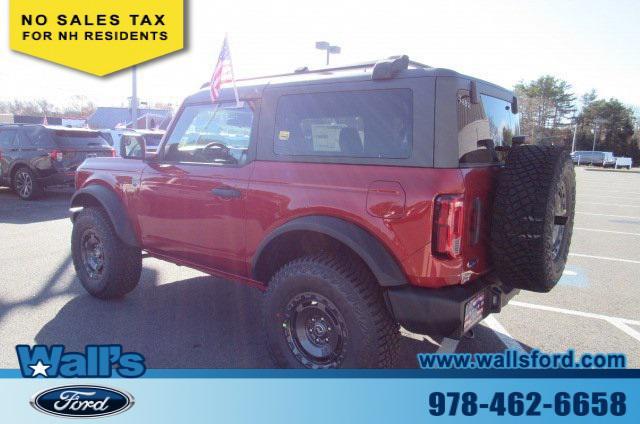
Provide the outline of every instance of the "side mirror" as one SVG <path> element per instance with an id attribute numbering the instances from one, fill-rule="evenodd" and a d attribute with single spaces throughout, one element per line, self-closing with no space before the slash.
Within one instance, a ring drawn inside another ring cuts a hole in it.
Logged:
<path id="1" fill-rule="evenodd" d="M 133 159 L 144 160 L 146 153 L 146 145 L 145 141 L 143 137 L 135 137 L 123 136 L 120 143 L 120 157 L 127 159 Z"/>

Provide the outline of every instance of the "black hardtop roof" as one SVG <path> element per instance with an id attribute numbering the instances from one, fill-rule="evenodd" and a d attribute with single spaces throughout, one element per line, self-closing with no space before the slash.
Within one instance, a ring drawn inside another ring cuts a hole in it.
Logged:
<path id="1" fill-rule="evenodd" d="M 315 69 L 301 68 L 291 73 L 255 77 L 236 80 L 236 87 L 241 98 L 260 98 L 265 87 L 296 86 L 312 84 L 325 84 L 337 82 L 355 82 L 371 80 L 376 64 L 382 61 L 371 61 L 362 63 L 332 67 L 328 67 Z M 393 79 L 428 77 L 455 77 L 473 80 L 492 86 L 502 91 L 509 97 L 513 96 L 513 92 L 489 82 L 462 74 L 450 69 L 432 67 L 418 62 L 410 61 L 406 56 L 408 66 L 393 75 Z M 199 91 L 187 97 L 185 102 L 190 103 L 206 102 L 210 100 L 209 83 L 205 83 Z M 220 100 L 235 100 L 235 95 L 232 84 L 224 84 L 221 89 Z M 386 61 L 402 57 L 401 55 L 381 60 Z"/>

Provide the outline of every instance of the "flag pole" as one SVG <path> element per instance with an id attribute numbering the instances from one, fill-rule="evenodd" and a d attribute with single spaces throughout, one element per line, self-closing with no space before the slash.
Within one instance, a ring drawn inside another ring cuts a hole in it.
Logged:
<path id="1" fill-rule="evenodd" d="M 240 107 L 240 104 L 238 92 L 236 84 L 232 58 L 230 46 L 229 47 L 228 33 L 225 33 L 225 38 L 227 43 L 229 58 L 230 65 L 231 71 L 231 75 L 236 103 L 236 107 Z"/>

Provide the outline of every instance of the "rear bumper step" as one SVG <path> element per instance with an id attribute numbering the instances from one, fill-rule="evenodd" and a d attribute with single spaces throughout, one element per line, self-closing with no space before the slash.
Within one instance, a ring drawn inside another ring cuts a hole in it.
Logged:
<path id="1" fill-rule="evenodd" d="M 480 279 L 463 286 L 453 286 L 435 289 L 430 289 L 407 286 L 389 289 L 385 294 L 391 313 L 400 324 L 409 331 L 421 334 L 439 335 L 452 338 L 459 338 L 482 319 L 492 313 L 498 313 L 519 290 L 508 287 L 501 282 L 489 281 Z"/>

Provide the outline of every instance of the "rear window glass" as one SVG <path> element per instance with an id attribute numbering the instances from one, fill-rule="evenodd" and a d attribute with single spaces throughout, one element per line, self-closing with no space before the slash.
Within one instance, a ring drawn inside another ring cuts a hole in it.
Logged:
<path id="1" fill-rule="evenodd" d="M 460 164 L 470 165 L 475 164 L 489 164 L 499 162 L 500 156 L 495 149 L 500 150 L 500 146 L 511 146 L 513 135 L 519 135 L 519 120 L 518 115 L 512 113 L 510 102 L 486 95 L 480 95 L 480 104 L 471 104 L 468 91 L 461 91 L 458 95 L 457 105 L 458 109 L 458 126 L 459 158 Z"/>
<path id="2" fill-rule="evenodd" d="M 99 132 L 85 131 L 73 131 L 55 130 L 53 133 L 53 137 L 55 142 L 58 147 L 80 148 L 110 147 L 107 141 Z"/>
<path id="3" fill-rule="evenodd" d="M 373 158 L 407 158 L 411 155 L 413 126 L 412 94 L 409 89 L 302 94 L 298 95 L 287 95 L 280 98 L 277 109 L 274 149 L 277 155 L 296 155 Z"/>
<path id="4" fill-rule="evenodd" d="M 105 139 L 110 146 L 113 146 L 113 138 L 111 134 L 107 132 L 100 132 L 101 136 Z"/>

